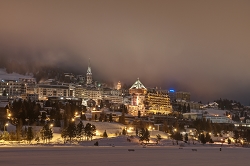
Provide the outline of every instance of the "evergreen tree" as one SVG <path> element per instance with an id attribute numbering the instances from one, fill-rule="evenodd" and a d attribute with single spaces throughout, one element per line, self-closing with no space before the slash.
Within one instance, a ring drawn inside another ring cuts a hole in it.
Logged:
<path id="1" fill-rule="evenodd" d="M 51 128 L 50 128 L 48 124 L 45 124 L 45 127 L 44 125 L 40 132 L 41 136 L 41 139 L 47 143 L 49 141 L 53 138 L 53 132 Z"/>
<path id="2" fill-rule="evenodd" d="M 137 127 L 136 130 L 136 136 L 138 136 L 139 132 Z"/>
<path id="3" fill-rule="evenodd" d="M 205 140 L 206 142 L 210 142 L 211 137 L 209 133 L 206 133 Z"/>
<path id="4" fill-rule="evenodd" d="M 109 122 L 113 122 L 112 115 L 112 113 L 110 113 L 109 116 Z"/>
<path id="5" fill-rule="evenodd" d="M 103 134 L 103 137 L 106 138 L 108 137 L 106 130 L 105 130 Z"/>
<path id="6" fill-rule="evenodd" d="M 126 135 L 127 133 L 126 129 L 124 128 L 122 131 L 122 135 Z"/>
<path id="7" fill-rule="evenodd" d="M 7 96 L 6 90 L 4 90 L 2 94 L 2 96 Z"/>
<path id="8" fill-rule="evenodd" d="M 80 119 L 82 120 L 86 120 L 86 115 L 82 113 Z"/>
<path id="9" fill-rule="evenodd" d="M 25 125 L 24 132 L 22 130 L 22 136 L 23 138 L 27 138 L 27 134 L 28 130 L 26 126 Z"/>
<path id="10" fill-rule="evenodd" d="M 185 105 L 184 103 L 183 109 L 183 113 L 186 113 L 187 111 L 186 103 Z"/>
<path id="11" fill-rule="evenodd" d="M 163 126 L 163 130 L 165 133 L 169 133 L 170 132 L 169 129 L 168 122 L 166 121 L 164 121 Z"/>
<path id="12" fill-rule="evenodd" d="M 67 129 L 66 127 L 65 129 L 63 129 L 61 133 L 61 137 L 65 140 L 64 141 L 65 144 L 68 136 Z"/>
<path id="13" fill-rule="evenodd" d="M 188 134 L 186 132 L 185 137 L 186 138 L 184 138 L 187 143 L 188 139 Z"/>
<path id="14" fill-rule="evenodd" d="M 172 138 L 178 141 L 182 141 L 183 139 L 182 133 L 181 135 L 180 132 L 175 132 L 172 134 Z"/>
<path id="15" fill-rule="evenodd" d="M 76 126 L 74 120 L 73 122 L 71 121 L 68 126 L 67 129 L 67 133 L 71 143 L 72 139 L 76 137 Z"/>
<path id="16" fill-rule="evenodd" d="M 156 135 L 157 141 L 157 145 L 158 143 L 158 141 L 159 143 L 162 138 L 160 134 L 158 134 Z"/>
<path id="17" fill-rule="evenodd" d="M 180 128 L 178 120 L 177 119 L 174 123 L 174 128 L 178 131 Z"/>
<path id="18" fill-rule="evenodd" d="M 84 128 L 84 126 L 81 120 L 77 125 L 76 128 L 76 136 L 80 141 L 82 139 Z"/>
<path id="19" fill-rule="evenodd" d="M 20 99 L 18 100 L 14 100 L 10 108 L 12 113 L 12 117 L 11 122 L 15 127 L 16 125 L 16 132 L 17 140 L 20 140 L 21 138 L 21 131 L 23 126 L 23 122 L 25 118 L 24 115 L 24 113 L 22 109 L 22 100 Z"/>
<path id="20" fill-rule="evenodd" d="M 90 137 L 91 141 L 92 139 L 92 138 L 94 135 L 96 131 L 96 127 L 95 126 L 90 124 L 91 123 L 87 123 L 85 126 L 84 130 L 84 134 L 86 137 L 88 141 Z"/>
<path id="21" fill-rule="evenodd" d="M 107 122 L 107 115 L 105 113 L 104 118 L 104 122 Z"/>
<path id="22" fill-rule="evenodd" d="M 125 114 L 123 110 L 121 117 L 120 115 L 119 119 L 119 123 L 125 124 Z"/>
<path id="23" fill-rule="evenodd" d="M 95 117 L 95 121 L 97 121 L 97 117 L 98 119 L 97 114 L 95 114 L 94 119 Z"/>
<path id="24" fill-rule="evenodd" d="M 240 136 L 238 130 L 234 130 L 234 138 L 236 139 L 236 143 L 237 143 Z"/>
<path id="25" fill-rule="evenodd" d="M 201 143 L 206 144 L 206 140 L 204 134 L 202 134 L 201 133 L 200 138 Z"/>
<path id="26" fill-rule="evenodd" d="M 27 140 L 29 143 L 30 144 L 34 137 L 33 130 L 32 132 L 32 127 L 28 127 L 27 136 Z"/>
<path id="27" fill-rule="evenodd" d="M 143 141 L 149 142 L 150 134 L 147 128 L 145 129 L 146 128 L 142 128 L 139 133 L 139 134 L 140 141 L 144 142 Z"/>
<path id="28" fill-rule="evenodd" d="M 100 122 L 104 121 L 103 120 L 103 114 L 100 114 L 99 119 Z"/>
<path id="29" fill-rule="evenodd" d="M 190 105 L 188 102 L 187 111 L 189 114 L 191 112 Z"/>
<path id="30" fill-rule="evenodd" d="M 210 122 L 209 118 L 206 122 L 206 130 L 207 132 L 211 132 L 212 130 L 211 120 Z"/>
<path id="31" fill-rule="evenodd" d="M 228 138 L 228 144 L 231 144 L 231 140 L 232 139 Z"/>

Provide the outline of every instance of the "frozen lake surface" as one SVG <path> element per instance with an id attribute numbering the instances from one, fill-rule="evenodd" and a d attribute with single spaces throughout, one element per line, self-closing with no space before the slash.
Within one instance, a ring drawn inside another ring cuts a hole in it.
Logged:
<path id="1" fill-rule="evenodd" d="M 250 149 L 246 148 L 224 147 L 220 152 L 220 147 L 185 147 L 181 149 L 177 147 L 148 147 L 144 148 L 139 146 L 133 147 L 128 147 L 124 146 L 120 147 L 76 147 L 54 146 L 49 146 L 45 147 L 0 147 L 0 166 L 13 165 L 75 165 L 73 166 L 80 165 L 93 166 L 100 165 L 111 166 L 115 165 L 122 166 L 141 166 L 139 165 L 148 166 L 159 166 L 168 165 L 172 166 L 177 165 L 189 165 L 206 166 L 229 165 L 229 166 L 233 165 L 250 166 Z M 135 151 L 130 151 L 127 149 L 132 149 Z M 192 151 L 192 149 L 196 149 L 198 151 Z"/>

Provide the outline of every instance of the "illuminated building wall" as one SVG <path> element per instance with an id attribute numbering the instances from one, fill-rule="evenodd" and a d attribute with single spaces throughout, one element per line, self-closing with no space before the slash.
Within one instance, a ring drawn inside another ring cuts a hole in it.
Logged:
<path id="1" fill-rule="evenodd" d="M 147 89 L 145 87 L 140 81 L 139 78 L 131 87 L 129 90 L 129 92 L 131 96 L 131 102 L 128 108 L 129 115 L 130 114 L 134 116 L 138 116 L 138 112 L 140 111 L 141 115 L 146 115 L 146 113 L 144 105 L 145 94 L 147 93 Z"/>
<path id="2" fill-rule="evenodd" d="M 117 84 L 117 85 L 116 89 L 119 90 L 121 89 L 121 83 L 120 80 Z"/>
<path id="3" fill-rule="evenodd" d="M 69 97 L 70 95 L 70 90 L 69 86 L 63 85 L 49 85 L 40 84 L 37 88 L 37 92 L 36 92 L 39 96 L 39 100 L 45 100 L 49 98 L 47 97 Z"/>
<path id="4" fill-rule="evenodd" d="M 167 93 L 167 92 L 161 90 L 153 89 L 148 89 L 147 94 L 145 96 L 145 101 L 144 101 L 146 109 L 148 113 L 152 113 L 157 114 L 155 113 L 167 114 L 172 112 L 172 107 L 170 102 L 170 98 Z"/>

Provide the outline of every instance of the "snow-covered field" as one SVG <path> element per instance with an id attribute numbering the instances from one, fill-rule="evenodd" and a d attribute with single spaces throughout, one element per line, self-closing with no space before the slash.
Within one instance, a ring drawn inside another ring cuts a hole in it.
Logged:
<path id="1" fill-rule="evenodd" d="M 250 153 L 250 149 L 244 148 L 228 148 L 230 147 L 222 148 L 221 152 L 218 147 L 196 147 L 196 151 L 192 151 L 193 147 L 185 147 L 181 149 L 177 147 L 148 147 L 144 148 L 140 146 L 129 146 L 113 147 L 111 146 L 107 147 L 81 146 L 77 147 L 63 146 L 49 146 L 45 147 L 0 147 L 0 165 L 63 165 L 77 165 L 96 166 L 94 165 L 111 166 L 116 165 L 123 166 L 127 165 L 132 166 L 141 166 L 139 165 L 147 166 L 180 165 L 204 166 L 229 165 L 229 166 L 234 165 L 248 166 L 250 162 L 249 153 Z M 129 149 L 133 150 L 135 151 L 129 151 Z"/>
<path id="2" fill-rule="evenodd" d="M 87 122 L 95 125 L 99 134 L 101 134 L 106 130 L 108 134 L 108 138 L 101 138 L 100 135 L 95 136 L 93 141 L 83 141 L 79 142 L 75 141 L 70 143 L 63 144 L 63 140 L 60 133 L 60 128 L 54 127 L 53 126 L 54 136 L 50 144 L 43 144 L 40 142 L 32 141 L 32 145 L 28 145 L 24 142 L 18 144 L 15 142 L 0 141 L 0 166 L 11 165 L 63 165 L 76 165 L 96 166 L 94 165 L 111 166 L 116 165 L 123 166 L 127 165 L 131 166 L 135 165 L 138 166 L 142 165 L 144 166 L 183 165 L 198 166 L 237 165 L 246 166 L 250 165 L 250 157 L 249 159 L 250 148 L 235 147 L 234 145 L 223 145 L 222 148 L 220 143 L 210 144 L 203 145 L 197 142 L 188 144 L 181 142 L 176 143 L 169 139 L 167 134 L 156 130 L 150 131 L 150 139 L 151 144 L 143 147 L 139 142 L 138 137 L 134 136 L 136 132 L 128 127 L 128 136 L 117 136 L 117 133 L 121 133 L 124 125 L 117 123 L 83 121 L 85 126 Z M 156 145 L 156 137 L 157 133 L 161 135 L 163 139 Z M 33 126 L 34 132 L 39 132 L 41 126 Z M 8 131 L 14 131 L 15 127 L 9 124 Z M 98 141 L 99 146 L 94 146 L 95 141 Z"/>

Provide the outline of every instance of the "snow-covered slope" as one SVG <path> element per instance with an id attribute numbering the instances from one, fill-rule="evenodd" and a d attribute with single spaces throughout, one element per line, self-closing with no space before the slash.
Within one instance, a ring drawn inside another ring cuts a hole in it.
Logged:
<path id="1" fill-rule="evenodd" d="M 204 110 L 193 110 L 192 108 L 191 112 L 200 113 L 207 114 L 213 116 L 225 116 L 226 112 L 226 111 L 230 112 L 227 110 L 221 110 L 212 108 L 208 108 Z"/>
<path id="2" fill-rule="evenodd" d="M 28 75 L 23 75 L 16 73 L 10 73 L 10 74 L 5 71 L 7 70 L 3 69 L 0 68 L 0 80 L 18 80 L 20 78 L 32 78 L 32 76 Z"/>

